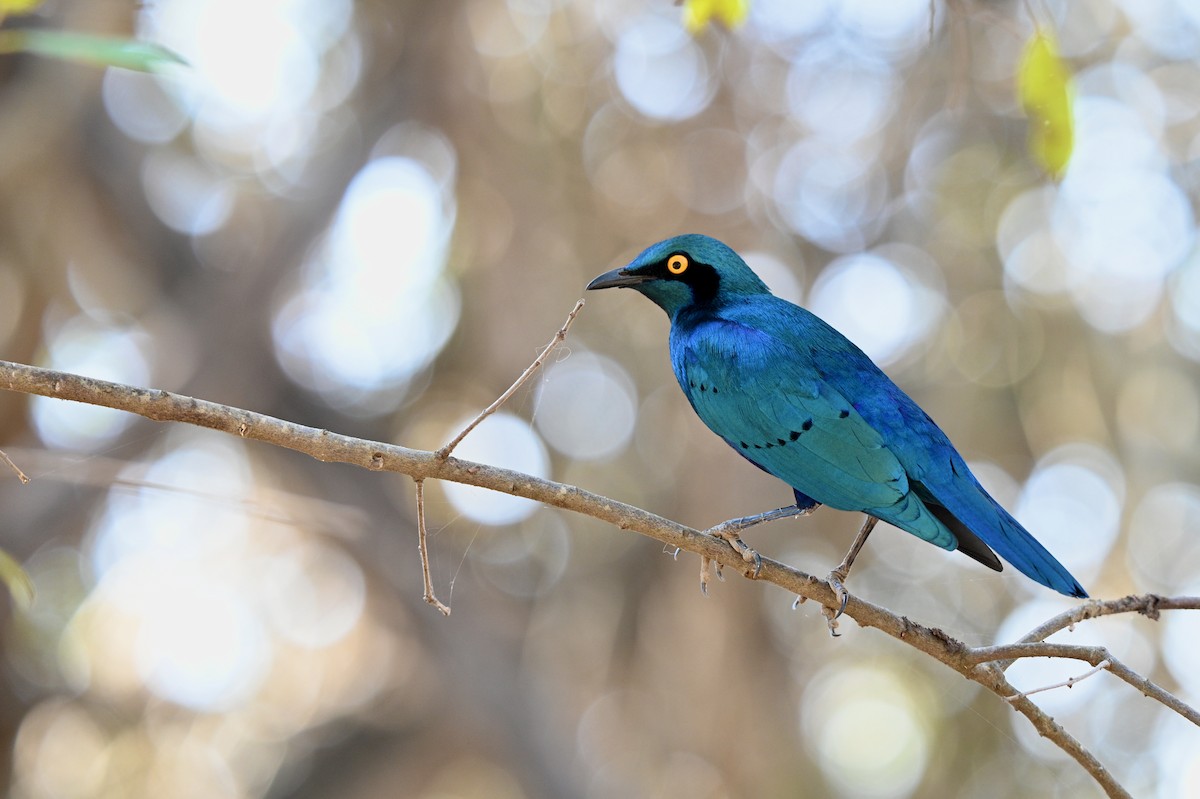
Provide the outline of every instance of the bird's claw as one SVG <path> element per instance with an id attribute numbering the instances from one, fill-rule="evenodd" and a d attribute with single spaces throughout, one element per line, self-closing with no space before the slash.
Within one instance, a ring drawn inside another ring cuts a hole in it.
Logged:
<path id="1" fill-rule="evenodd" d="M 740 537 L 736 531 L 728 530 L 723 530 L 719 527 L 712 530 L 716 535 L 728 542 L 733 549 L 739 553 L 744 561 L 748 563 L 753 563 L 754 567 L 752 577 L 758 577 L 762 568 L 762 559 L 760 554 L 755 550 L 749 547 Z"/>
<path id="2" fill-rule="evenodd" d="M 833 622 L 843 614 L 847 605 L 850 596 L 843 583 L 847 576 L 835 570 L 828 575 L 826 582 L 839 600 L 839 606 L 830 621 Z"/>
<path id="3" fill-rule="evenodd" d="M 714 575 L 719 582 L 725 582 L 725 580 L 720 562 L 701 556 L 701 563 L 700 582 L 702 594 L 706 597 L 708 596 L 708 584 L 710 580 Z"/>
<path id="4" fill-rule="evenodd" d="M 838 615 L 830 606 L 822 606 L 821 611 L 827 620 L 827 624 L 831 637 L 840 637 L 840 633 L 836 632 L 839 626 Z"/>

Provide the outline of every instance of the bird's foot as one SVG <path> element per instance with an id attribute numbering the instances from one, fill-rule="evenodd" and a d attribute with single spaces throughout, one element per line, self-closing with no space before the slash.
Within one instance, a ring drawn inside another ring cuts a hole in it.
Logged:
<path id="1" fill-rule="evenodd" d="M 760 554 L 745 543 L 740 537 L 739 532 L 746 527 L 744 518 L 725 522 L 707 530 L 706 534 L 721 538 L 730 544 L 733 549 L 741 555 L 742 559 L 748 563 L 753 563 L 753 569 L 752 576 L 757 577 L 762 567 L 762 562 Z"/>
<path id="2" fill-rule="evenodd" d="M 847 605 L 850 595 L 844 585 L 844 582 L 848 576 L 844 570 L 836 569 L 829 573 L 826 582 L 834 593 L 838 600 L 838 607 L 835 612 L 831 606 L 829 609 L 833 614 L 830 620 L 831 624 L 843 614 Z"/>
<path id="3" fill-rule="evenodd" d="M 722 534 L 718 528 L 706 531 L 710 535 L 715 535 L 724 539 L 739 553 L 746 562 L 754 564 L 754 570 L 745 573 L 749 577 L 757 577 L 762 568 L 762 556 L 746 545 L 746 542 L 739 538 L 737 533 Z M 700 556 L 700 589 L 703 596 L 708 596 L 708 581 L 715 575 L 719 582 L 725 583 L 725 576 L 721 572 L 721 564 L 711 558 Z"/>
<path id="4" fill-rule="evenodd" d="M 863 525 L 842 562 L 833 570 L 829 574 L 826 581 L 838 600 L 838 607 L 835 612 L 832 607 L 827 608 L 829 612 L 830 631 L 836 637 L 836 621 L 844 612 L 850 595 L 844 585 L 853 564 L 871 532 L 879 520 L 875 517 L 867 515 Z"/>
<path id="5" fill-rule="evenodd" d="M 752 571 L 746 573 L 748 577 L 757 578 L 762 570 L 762 559 L 760 554 L 746 544 L 740 537 L 740 532 L 755 525 L 780 519 L 811 514 L 818 505 L 793 505 L 763 513 L 729 520 L 706 530 L 705 534 L 724 539 L 739 554 L 745 562 L 754 564 Z M 702 590 L 707 596 L 707 583 L 714 570 L 717 578 L 723 581 L 719 563 L 709 564 L 708 560 L 702 558 L 701 583 Z"/>
<path id="6" fill-rule="evenodd" d="M 762 567 L 761 555 L 755 550 L 750 547 L 741 539 L 736 530 L 720 531 L 719 526 L 711 532 L 729 543 L 731 547 L 741 555 L 743 561 L 753 564 L 752 576 L 757 577 L 761 571 Z"/>

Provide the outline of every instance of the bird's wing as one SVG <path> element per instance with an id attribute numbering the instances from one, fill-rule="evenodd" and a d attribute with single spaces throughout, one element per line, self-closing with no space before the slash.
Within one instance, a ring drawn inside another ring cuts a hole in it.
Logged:
<path id="1" fill-rule="evenodd" d="M 715 322 L 697 327 L 672 344 L 672 357 L 680 383 L 698 415 L 710 428 L 751 461 L 813 499 L 841 510 L 864 510 L 949 550 L 955 548 L 955 538 L 911 492 L 906 471 L 878 432 L 862 418 L 849 399 L 829 385 L 794 347 L 753 329 L 733 324 Z"/>

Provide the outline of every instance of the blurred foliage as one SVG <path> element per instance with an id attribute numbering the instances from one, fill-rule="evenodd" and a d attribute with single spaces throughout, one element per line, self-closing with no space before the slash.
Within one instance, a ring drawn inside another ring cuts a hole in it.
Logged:
<path id="1" fill-rule="evenodd" d="M 728 29 L 734 29 L 745 22 L 749 12 L 749 0 L 683 0 L 684 14 L 684 25 L 691 32 L 695 33 L 707 27 L 714 18 Z"/>
<path id="2" fill-rule="evenodd" d="M 1051 176 L 1058 180 L 1065 173 L 1073 146 L 1073 129 L 1071 105 L 1072 96 L 1070 71 L 1059 54 L 1053 35 L 1039 28 L 1028 43 L 1023 53 L 1018 71 L 1018 86 L 1022 104 L 1030 120 L 1030 151 L 1035 160 Z"/>
<path id="3" fill-rule="evenodd" d="M 181 65 L 185 63 L 179 56 L 160 46 L 150 43 L 64 31 L 30 30 L 0 31 L 0 54 L 29 53 L 80 62 L 95 66 L 109 66 L 148 72 L 158 71 L 170 65 Z"/>
<path id="4" fill-rule="evenodd" d="M 160 0 L 139 5 L 61 0 L 40 9 L 39 26 L 161 43 L 191 65 L 162 75 L 80 69 L 24 53 L 0 59 L 0 357 L 194 395 L 341 432 L 433 449 L 511 383 L 558 327 L 589 279 L 669 234 L 695 230 L 730 242 L 777 291 L 812 308 L 864 346 L 945 429 L 990 488 L 1097 595 L 1200 592 L 1200 261 L 1195 227 L 1200 126 L 1200 17 L 1192 0 L 1112 0 L 1038 3 L 1074 76 L 1074 146 L 1062 182 L 1048 185 L 1029 154 L 1017 86 L 1023 49 L 1035 33 L 1023 4 L 913 0 L 755 0 L 742 27 L 690 35 L 671 1 L 397 0 Z M 411 481 L 323 464 L 201 430 L 161 426 L 94 408 L 0 393 L 0 445 L 34 482 L 0 478 L 0 545 L 22 560 L 38 594 L 5 628 L 0 770 L 13 797 L 172 796 L 691 796 L 1004 797 L 1088 795 L 1087 779 L 1007 708 L 877 632 L 848 629 L 831 641 L 817 608 L 736 578 L 699 597 L 696 561 L 663 556 L 653 542 L 519 500 L 427 484 L 432 574 L 450 619 L 422 604 Z M 674 384 L 666 354 L 666 319 L 628 292 L 591 298 L 553 362 L 457 453 L 548 475 L 698 526 L 786 504 L 791 495 L 702 429 Z M 974 644 L 1012 640 L 1065 605 L 1010 570 L 998 575 L 885 527 L 859 560 L 850 590 Z M 1139 796 L 1194 797 L 1200 768 L 1198 732 L 1104 674 L 1037 698 Z M 1196 705 L 1200 622 L 1183 616 L 1083 624 L 1064 639 L 1097 644 Z M 825 510 L 749 534 L 756 549 L 819 575 L 838 561 L 860 520 Z M 1012 678 L 1025 689 L 1065 680 L 1076 668 L 1025 663 Z"/>
<path id="5" fill-rule="evenodd" d="M 21 610 L 28 611 L 34 599 L 34 586 L 32 581 L 20 564 L 7 552 L 0 550 L 0 578 L 16 606 Z"/>
<path id="6" fill-rule="evenodd" d="M 80 32 L 26 28 L 0 30 L 0 55 L 27 53 L 79 62 L 100 67 L 114 67 L 147 72 L 153 72 L 184 63 L 180 57 L 160 45 L 127 38 L 98 36 Z M 36 12 L 42 5 L 42 0 L 0 0 L 0 24 L 8 15 L 19 16 Z"/>
<path id="7" fill-rule="evenodd" d="M 0 18 L 8 14 L 18 15 L 22 14 L 26 14 L 36 10 L 45 0 L 0 0 Z"/>

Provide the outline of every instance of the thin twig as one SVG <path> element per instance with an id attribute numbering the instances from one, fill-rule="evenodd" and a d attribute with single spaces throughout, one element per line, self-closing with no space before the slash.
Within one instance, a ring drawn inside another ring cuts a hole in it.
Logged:
<path id="1" fill-rule="evenodd" d="M 1159 702 L 1195 725 L 1200 727 L 1200 712 L 1150 680 L 1134 671 L 1112 655 L 1106 647 L 1042 642 L 1022 642 L 1013 644 L 976 648 L 965 654 L 968 660 L 977 663 L 993 663 L 1004 670 L 1016 660 L 1024 658 L 1060 658 L 1081 660 L 1095 666 L 1103 662 L 1108 664 L 1107 668 L 1112 674 L 1135 688 L 1144 695 Z M 1196 599 L 1195 598 L 1171 598 L 1172 603 L 1178 599 Z"/>
<path id="2" fill-rule="evenodd" d="M 30 484 L 31 480 L 2 449 L 0 452 L 0 460 L 8 465 L 16 474 L 20 482 L 24 485 Z"/>
<path id="3" fill-rule="evenodd" d="M 1020 695 L 1006 679 L 1002 671 L 994 666 L 988 665 L 973 679 L 1004 698 L 1018 694 L 1011 702 L 1011 706 L 1026 717 L 1040 734 L 1053 742 L 1080 764 L 1112 799 L 1132 799 L 1132 795 L 1120 785 L 1104 765 L 1073 736 L 1027 697 Z"/>
<path id="4" fill-rule="evenodd" d="M 435 595 L 431 577 L 428 553 L 426 520 L 425 522 L 424 479 L 415 479 L 417 512 L 418 542 L 423 579 L 424 591 L 424 601 L 433 606 L 445 616 L 450 616 L 451 608 L 440 601 Z"/>
<path id="5" fill-rule="evenodd" d="M 1104 660 L 1083 674 L 1076 677 L 1072 677 L 1062 682 L 1033 689 L 1025 691 L 1015 695 L 1005 697 L 1011 704 L 1021 698 L 1035 694 L 1063 687 L 1070 688 L 1075 684 L 1107 668 L 1111 665 L 1109 660 Z"/>
<path id="6" fill-rule="evenodd" d="M 460 442 L 477 426 L 486 418 L 491 415 L 503 405 L 536 371 L 544 362 L 549 355 L 566 337 L 571 325 L 586 301 L 579 299 L 562 326 L 543 350 L 513 384 L 475 418 L 453 439 L 434 454 L 440 459 L 445 461 Z"/>

